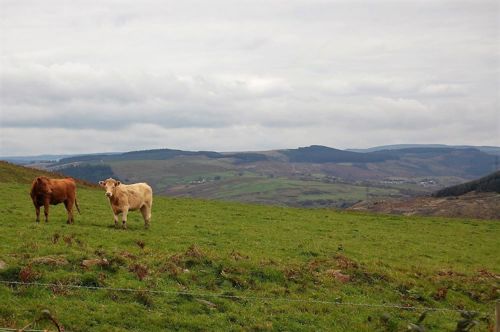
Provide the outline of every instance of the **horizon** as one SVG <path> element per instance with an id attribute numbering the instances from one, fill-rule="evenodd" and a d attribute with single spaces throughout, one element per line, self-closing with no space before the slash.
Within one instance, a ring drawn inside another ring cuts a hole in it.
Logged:
<path id="1" fill-rule="evenodd" d="M 333 146 L 329 146 L 322 144 L 303 145 L 294 147 L 275 148 L 264 150 L 232 150 L 228 151 L 209 149 L 210 150 L 188 149 L 183 149 L 170 147 L 150 148 L 120 151 L 103 151 L 84 153 L 43 153 L 31 155 L 0 155 L 0 160 L 3 158 L 26 158 L 33 157 L 56 156 L 75 156 L 107 154 L 118 154 L 134 152 L 157 150 L 174 150 L 194 152 L 198 152 L 205 151 L 209 152 L 232 153 L 257 152 L 262 152 L 273 151 L 302 148 L 314 146 L 320 146 L 335 149 L 346 151 L 349 150 L 365 150 L 384 147 L 405 146 L 434 146 L 454 148 L 468 147 L 477 148 L 496 148 L 500 149 L 500 146 L 490 145 L 474 145 L 466 144 L 452 145 L 437 143 L 431 143 L 427 144 L 419 143 L 403 143 L 399 144 L 391 144 L 372 146 L 360 148 L 356 147 L 341 148 Z"/>

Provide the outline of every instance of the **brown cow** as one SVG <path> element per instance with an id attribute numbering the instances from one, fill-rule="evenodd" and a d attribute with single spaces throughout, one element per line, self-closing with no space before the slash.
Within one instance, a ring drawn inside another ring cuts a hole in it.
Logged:
<path id="1" fill-rule="evenodd" d="M 140 210 L 142 214 L 146 228 L 148 228 L 151 220 L 151 212 L 153 195 L 151 187 L 145 183 L 138 183 L 126 185 L 114 179 L 110 178 L 104 181 L 100 181 L 99 183 L 106 191 L 105 195 L 108 197 L 113 213 L 115 226 L 118 226 L 118 215 L 122 212 L 122 227 L 126 229 L 126 224 L 128 211 Z"/>
<path id="2" fill-rule="evenodd" d="M 74 223 L 73 210 L 73 205 L 75 205 L 79 213 L 80 213 L 79 207 L 76 198 L 76 185 L 74 180 L 70 178 L 62 179 L 51 179 L 43 176 L 39 176 L 33 181 L 30 194 L 36 211 L 36 222 L 40 222 L 40 207 L 44 205 L 45 222 L 48 222 L 49 205 L 56 205 L 63 202 L 67 211 L 68 217 L 67 224 Z"/>

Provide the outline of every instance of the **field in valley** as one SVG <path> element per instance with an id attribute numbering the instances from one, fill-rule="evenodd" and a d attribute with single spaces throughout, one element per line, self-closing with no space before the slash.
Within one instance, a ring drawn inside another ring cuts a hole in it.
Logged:
<path id="1" fill-rule="evenodd" d="M 145 230 L 139 213 L 129 213 L 129 230 L 115 229 L 112 225 L 112 215 L 102 190 L 80 184 L 78 194 L 82 214 L 77 216 L 75 225 L 65 225 L 66 216 L 62 204 L 51 208 L 50 222 L 37 224 L 29 195 L 29 185 L 36 172 L 1 163 L 0 171 L 0 261 L 4 263 L 0 272 L 0 327 L 18 328 L 28 325 L 44 309 L 48 309 L 68 331 L 204 331 L 208 330 L 261 331 L 273 330 L 284 331 L 406 331 L 408 323 L 415 323 L 424 310 L 401 309 L 390 306 L 474 310 L 479 312 L 478 325 L 471 331 L 486 331 L 493 326 L 494 301 L 499 299 L 500 258 L 499 254 L 500 221 L 388 216 L 319 209 L 310 210 L 184 198 L 154 197 L 152 228 Z M 422 324 L 429 330 L 454 331 L 461 315 L 456 311 L 428 312 Z M 31 328 L 54 328 L 49 322 L 41 321 Z M 15 285 L 11 282 L 51 284 L 47 286 Z M 119 291 L 124 288 L 135 291 Z"/>
<path id="2" fill-rule="evenodd" d="M 494 169 L 497 157 L 474 148 L 412 148 L 360 153 L 320 146 L 310 146 L 304 148 L 255 152 L 244 152 L 224 153 L 205 151 L 186 151 L 167 149 L 159 149 L 110 154 L 98 154 L 68 157 L 57 161 L 33 164 L 32 166 L 50 169 L 95 183 L 109 177 L 118 178 L 126 183 L 146 181 L 152 185 L 155 192 L 171 196 L 199 198 L 298 207 L 327 207 L 346 208 L 362 200 L 378 200 L 397 197 L 404 198 L 425 195 L 448 186 L 458 184 L 487 174 Z"/>

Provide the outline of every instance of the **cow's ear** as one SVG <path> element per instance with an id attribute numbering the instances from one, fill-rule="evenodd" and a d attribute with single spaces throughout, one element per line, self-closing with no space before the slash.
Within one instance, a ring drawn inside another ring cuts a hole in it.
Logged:
<path id="1" fill-rule="evenodd" d="M 104 181 L 99 181 L 99 185 L 102 186 L 104 186 Z"/>
<path id="2" fill-rule="evenodd" d="M 121 182 L 120 181 L 116 181 L 115 186 L 117 186 L 121 184 Z"/>

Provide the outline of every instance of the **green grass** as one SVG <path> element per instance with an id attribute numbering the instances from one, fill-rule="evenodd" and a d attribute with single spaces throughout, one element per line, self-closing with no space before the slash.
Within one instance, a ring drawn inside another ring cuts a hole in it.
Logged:
<path id="1" fill-rule="evenodd" d="M 208 183 L 190 185 L 179 191 L 172 191 L 172 193 L 203 198 L 208 197 L 219 200 L 275 204 L 298 206 L 303 202 L 308 201 L 316 202 L 320 200 L 330 200 L 331 203 L 338 202 L 348 202 L 353 203 L 366 198 L 366 187 L 362 186 L 342 183 L 326 183 L 318 181 L 306 180 L 295 180 L 286 178 L 257 176 L 248 172 L 241 176 L 226 173 L 212 174 L 206 177 L 209 181 Z M 369 192 L 371 197 L 385 198 L 394 195 L 399 195 L 399 190 L 392 188 L 380 188 L 370 187 Z M 216 181 L 210 181 L 216 175 L 221 176 L 221 179 Z M 193 177 L 184 182 L 186 183 L 197 178 Z"/>
<path id="2" fill-rule="evenodd" d="M 172 330 L 193 331 L 266 331 L 403 331 L 409 322 L 416 322 L 420 312 L 400 309 L 360 307 L 283 300 L 318 300 L 376 304 L 387 303 L 410 306 L 476 310 L 482 312 L 480 323 L 473 331 L 484 331 L 493 323 L 493 301 L 498 298 L 498 275 L 500 271 L 499 245 L 500 225 L 498 221 L 388 216 L 340 212 L 321 209 L 309 210 L 155 196 L 151 229 L 145 231 L 139 212 L 129 214 L 128 230 L 114 229 L 110 209 L 102 191 L 80 185 L 78 193 L 82 214 L 76 216 L 75 225 L 65 225 L 66 216 L 62 204 L 51 208 L 50 222 L 37 224 L 29 195 L 29 172 L 20 177 L 13 167 L 0 184 L 0 259 L 7 265 L 0 273 L 0 280 L 58 283 L 59 287 L 0 286 L 0 327 L 21 327 L 27 325 L 43 309 L 49 309 L 69 331 L 154 331 Z M 242 296 L 248 299 L 231 299 L 194 295 L 131 293 L 108 290 L 69 289 L 63 285 L 81 285 Z M 460 316 L 454 312 L 431 312 L 423 322 L 428 330 L 453 331 Z M 84 268 L 81 261 L 105 256 L 110 266 Z M 47 256 L 68 262 L 63 265 L 38 264 L 34 259 Z M 335 269 L 351 277 L 344 284 L 333 276 Z M 436 295 L 440 289 L 448 291 L 444 298 Z M 50 327 L 49 323 L 41 322 L 36 327 Z M 276 299 L 250 299 L 256 297 Z"/>

